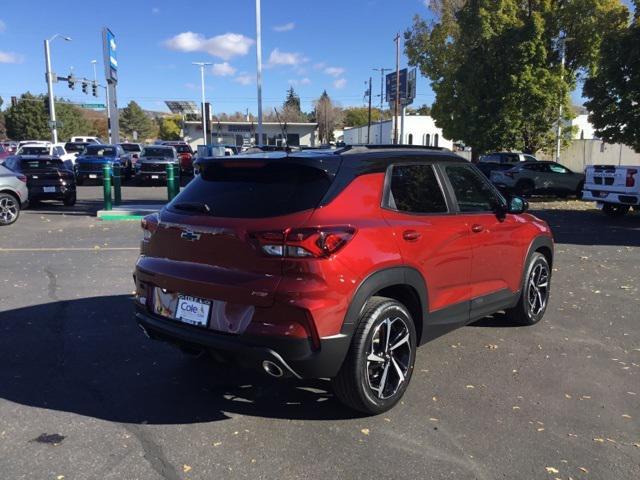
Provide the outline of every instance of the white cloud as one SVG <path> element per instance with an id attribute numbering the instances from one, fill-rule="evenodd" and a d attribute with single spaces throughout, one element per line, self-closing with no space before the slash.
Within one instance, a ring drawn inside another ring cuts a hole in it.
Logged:
<path id="1" fill-rule="evenodd" d="M 13 64 L 22 63 L 24 59 L 22 55 L 17 54 L 10 52 L 8 52 L 0 51 L 0 63 L 1 63 Z"/>
<path id="2" fill-rule="evenodd" d="M 294 22 L 290 22 L 282 25 L 277 25 L 273 27 L 273 30 L 277 32 L 284 32 L 293 30 L 295 28 L 295 24 Z"/>
<path id="3" fill-rule="evenodd" d="M 305 77 L 306 78 L 303 78 L 298 82 L 302 85 L 307 85 L 311 84 L 311 80 L 309 78 Z"/>
<path id="4" fill-rule="evenodd" d="M 158 7 L 153 7 L 151 10 L 152 14 L 156 15 L 157 14 L 161 11 L 160 10 Z"/>
<path id="5" fill-rule="evenodd" d="M 338 79 L 333 82 L 333 86 L 337 89 L 343 89 L 346 85 L 347 84 L 347 80 L 343 78 L 339 78 L 341 79 Z"/>
<path id="6" fill-rule="evenodd" d="M 231 76 L 235 74 L 237 69 L 232 66 L 227 62 L 221 63 L 216 63 L 212 66 L 211 71 L 213 75 L 218 76 Z"/>
<path id="7" fill-rule="evenodd" d="M 330 75 L 336 77 L 340 77 L 345 71 L 345 69 L 341 67 L 326 67 L 323 71 L 325 74 Z"/>
<path id="8" fill-rule="evenodd" d="M 181 33 L 165 41 L 164 44 L 167 48 L 178 51 L 187 52 L 205 52 L 211 55 L 227 60 L 233 57 L 246 55 L 249 51 L 250 47 L 254 44 L 254 40 L 241 34 L 233 33 L 227 33 L 209 38 L 207 38 L 201 34 L 188 31 Z"/>
<path id="9" fill-rule="evenodd" d="M 271 53 L 268 60 L 268 66 L 295 66 L 308 61 L 309 60 L 299 53 L 287 52 L 283 52 L 276 48 Z"/>
<path id="10" fill-rule="evenodd" d="M 6 23 L 2 20 L 0 18 L 0 33 L 4 32 L 6 29 Z"/>
<path id="11" fill-rule="evenodd" d="M 255 79 L 253 75 L 243 74 L 241 74 L 234 79 L 235 82 L 245 86 L 249 85 L 254 82 Z"/>

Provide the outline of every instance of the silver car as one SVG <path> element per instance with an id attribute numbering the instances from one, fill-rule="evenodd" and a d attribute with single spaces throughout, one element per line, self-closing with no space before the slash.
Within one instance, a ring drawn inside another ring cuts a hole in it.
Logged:
<path id="1" fill-rule="evenodd" d="M 28 196 L 27 179 L 24 175 L 16 173 L 0 165 L 0 226 L 13 224 L 18 218 L 21 208 L 26 208 L 28 201 Z"/>
<path id="2" fill-rule="evenodd" d="M 490 181 L 501 190 L 510 191 L 522 196 L 537 194 L 551 194 L 563 197 L 574 195 L 581 198 L 585 178 L 584 174 L 574 172 L 556 162 L 544 161 L 529 161 L 518 163 L 508 170 L 495 170 L 490 172 Z"/>

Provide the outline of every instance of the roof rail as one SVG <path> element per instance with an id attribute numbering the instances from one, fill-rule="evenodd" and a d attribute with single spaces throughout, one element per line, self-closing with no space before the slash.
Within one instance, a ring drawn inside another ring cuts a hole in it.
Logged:
<path id="1" fill-rule="evenodd" d="M 338 153 L 342 153 L 351 150 L 360 150 L 364 149 L 371 150 L 422 150 L 435 151 L 450 152 L 449 148 L 432 146 L 414 145 L 386 144 L 355 144 L 351 145 L 347 145 L 337 150 Z"/>

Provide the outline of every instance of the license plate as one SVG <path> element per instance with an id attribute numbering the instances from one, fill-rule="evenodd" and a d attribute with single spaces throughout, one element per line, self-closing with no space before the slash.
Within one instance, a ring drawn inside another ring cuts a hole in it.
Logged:
<path id="1" fill-rule="evenodd" d="M 157 179 L 160 177 L 157 175 L 152 175 L 151 178 L 153 179 Z"/>
<path id="2" fill-rule="evenodd" d="M 170 292 L 166 292 L 159 288 L 155 288 L 154 295 L 154 313 L 192 325 L 203 327 L 208 325 L 210 311 L 212 302 L 204 299 Z"/>
<path id="3" fill-rule="evenodd" d="M 89 177 L 91 179 L 95 179 L 97 178 L 97 174 L 90 174 Z"/>
<path id="4" fill-rule="evenodd" d="M 55 193 L 56 191 L 56 187 L 43 187 L 43 192 L 46 193 Z"/>

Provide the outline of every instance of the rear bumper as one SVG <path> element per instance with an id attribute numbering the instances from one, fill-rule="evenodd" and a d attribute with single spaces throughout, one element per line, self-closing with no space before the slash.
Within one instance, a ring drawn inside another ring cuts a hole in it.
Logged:
<path id="1" fill-rule="evenodd" d="M 174 321 L 149 313 L 146 307 L 136 302 L 136 321 L 150 338 L 167 342 L 180 346 L 209 350 L 227 358 L 238 365 L 263 371 L 263 362 L 268 361 L 274 363 L 280 367 L 286 376 L 301 378 L 331 378 L 337 375 L 350 344 L 350 336 L 340 335 L 321 339 L 320 349 L 314 350 L 309 339 L 289 338 L 280 336 L 234 335 L 214 332 Z"/>
<path id="2" fill-rule="evenodd" d="M 630 193 L 614 192 L 599 190 L 584 190 L 582 200 L 587 201 L 592 201 L 600 203 L 627 205 L 636 206 L 640 205 L 640 194 L 636 193 Z"/>
<path id="3" fill-rule="evenodd" d="M 76 190 L 75 187 L 56 186 L 56 192 L 49 192 L 47 193 L 43 192 L 43 186 L 37 187 L 29 187 L 29 198 L 33 200 L 39 199 L 44 200 L 50 199 L 51 200 L 57 200 L 62 199 L 70 195 L 75 194 Z"/>

